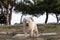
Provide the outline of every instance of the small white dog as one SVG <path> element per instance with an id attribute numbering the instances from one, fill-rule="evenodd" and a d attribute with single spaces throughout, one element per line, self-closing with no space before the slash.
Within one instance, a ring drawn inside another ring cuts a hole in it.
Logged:
<path id="1" fill-rule="evenodd" d="M 23 32 L 26 34 L 30 34 L 30 36 L 34 36 L 35 35 L 33 34 L 38 35 L 38 31 L 37 26 L 34 21 L 32 17 L 28 17 L 30 18 L 24 18 L 23 21 Z"/>

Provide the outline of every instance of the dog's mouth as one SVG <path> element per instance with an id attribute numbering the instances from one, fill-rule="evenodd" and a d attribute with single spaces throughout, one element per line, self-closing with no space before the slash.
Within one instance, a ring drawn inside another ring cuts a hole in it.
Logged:
<path id="1" fill-rule="evenodd" d="M 27 26 L 29 26 L 27 22 L 26 25 Z"/>

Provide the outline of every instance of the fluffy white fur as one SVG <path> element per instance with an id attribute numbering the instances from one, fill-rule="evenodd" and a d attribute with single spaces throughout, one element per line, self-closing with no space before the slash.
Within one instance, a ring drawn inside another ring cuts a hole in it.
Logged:
<path id="1" fill-rule="evenodd" d="M 34 18 L 28 17 L 30 18 L 24 18 L 23 21 L 23 32 L 26 34 L 30 34 L 30 36 L 38 35 L 38 31 L 37 26 L 33 19 Z"/>

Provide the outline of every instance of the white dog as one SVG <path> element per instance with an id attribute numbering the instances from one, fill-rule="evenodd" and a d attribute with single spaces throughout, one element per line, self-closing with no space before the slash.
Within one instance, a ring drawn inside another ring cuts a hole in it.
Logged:
<path id="1" fill-rule="evenodd" d="M 26 35 L 27 33 L 31 35 L 29 36 L 34 36 L 35 33 L 37 36 L 38 32 L 37 26 L 34 21 L 31 17 L 27 18 L 24 18 L 23 21 L 23 31 Z"/>

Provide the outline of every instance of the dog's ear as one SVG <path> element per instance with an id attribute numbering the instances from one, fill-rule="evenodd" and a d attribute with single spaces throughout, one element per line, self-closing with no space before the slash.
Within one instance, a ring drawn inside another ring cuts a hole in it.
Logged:
<path id="1" fill-rule="evenodd" d="M 32 17 L 29 18 L 33 21 L 34 21 Z"/>

